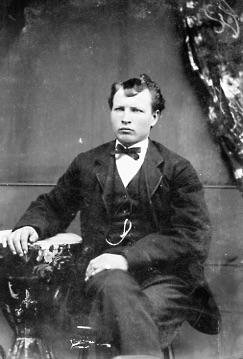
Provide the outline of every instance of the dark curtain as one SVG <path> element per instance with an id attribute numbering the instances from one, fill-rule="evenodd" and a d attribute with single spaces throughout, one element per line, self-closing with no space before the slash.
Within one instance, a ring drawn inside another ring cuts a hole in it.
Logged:
<path id="1" fill-rule="evenodd" d="M 242 33 L 243 27 L 243 7 L 241 3 L 236 1 L 215 0 L 200 1 L 179 1 L 178 8 L 184 36 L 186 53 L 195 87 L 200 97 L 203 107 L 207 111 L 209 122 L 209 126 L 214 137 L 220 145 L 223 155 L 227 162 L 239 189 L 243 193 L 243 66 L 242 57 L 243 49 L 242 45 L 243 39 Z"/>

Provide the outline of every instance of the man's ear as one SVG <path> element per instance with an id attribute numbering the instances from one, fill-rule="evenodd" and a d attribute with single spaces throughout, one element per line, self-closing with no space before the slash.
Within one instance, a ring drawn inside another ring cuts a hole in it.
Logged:
<path id="1" fill-rule="evenodd" d="M 157 122 L 160 116 L 160 112 L 161 111 L 158 110 L 154 111 L 152 115 L 154 120 L 152 126 L 152 127 L 155 126 L 155 125 Z"/>

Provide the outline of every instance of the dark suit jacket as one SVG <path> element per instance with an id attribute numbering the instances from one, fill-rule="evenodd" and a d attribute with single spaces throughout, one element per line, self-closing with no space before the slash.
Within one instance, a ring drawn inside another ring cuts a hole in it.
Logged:
<path id="1" fill-rule="evenodd" d="M 115 251 L 125 256 L 128 262 L 130 271 L 138 271 L 147 268 L 157 268 L 162 273 L 172 273 L 184 279 L 190 286 L 194 294 L 195 317 L 190 323 L 201 331 L 214 334 L 218 332 L 220 316 L 216 305 L 204 278 L 203 266 L 207 257 L 211 235 L 210 224 L 202 186 L 195 171 L 189 162 L 160 144 L 150 140 L 144 163 L 148 207 L 151 212 L 154 223 L 154 232 L 142 238 L 131 246 L 115 248 Z M 41 238 L 48 237 L 65 230 L 78 211 L 80 211 L 81 229 L 84 252 L 91 257 L 95 257 L 103 252 L 106 247 L 105 238 L 110 226 L 111 195 L 110 191 L 112 179 L 109 170 L 112 157 L 111 153 L 114 148 L 114 140 L 89 151 L 78 155 L 50 193 L 39 196 L 37 200 L 31 203 L 29 208 L 14 229 L 27 225 L 33 226 L 38 232 Z M 152 277 L 147 285 L 159 280 L 158 276 Z"/>

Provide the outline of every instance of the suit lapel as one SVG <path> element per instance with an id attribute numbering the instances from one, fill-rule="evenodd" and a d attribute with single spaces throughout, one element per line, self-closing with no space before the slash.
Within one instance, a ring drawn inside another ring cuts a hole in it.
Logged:
<path id="1" fill-rule="evenodd" d="M 164 161 L 164 160 L 161 154 L 151 140 L 149 140 L 149 144 L 147 152 L 144 163 L 145 173 L 145 177 L 147 189 L 148 196 L 150 201 L 153 196 L 161 182 L 163 176 L 161 168 L 161 166 Z"/>
<path id="2" fill-rule="evenodd" d="M 95 170 L 96 176 L 101 188 L 102 192 L 102 198 L 108 215 L 110 213 L 112 202 L 113 186 L 114 168 L 115 164 L 114 157 L 111 153 L 114 148 L 115 144 L 115 141 L 113 141 L 107 144 L 107 148 L 101 153 L 99 155 L 95 160 Z"/>

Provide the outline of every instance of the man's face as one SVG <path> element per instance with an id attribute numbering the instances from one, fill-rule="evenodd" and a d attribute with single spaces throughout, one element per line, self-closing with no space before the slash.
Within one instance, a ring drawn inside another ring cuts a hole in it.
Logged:
<path id="1" fill-rule="evenodd" d="M 123 87 L 115 93 L 113 100 L 113 106 L 111 112 L 111 122 L 113 130 L 117 139 L 124 145 L 129 146 L 134 144 L 148 137 L 150 133 L 151 126 L 155 125 L 158 119 L 158 113 L 152 111 L 152 100 L 151 95 L 148 89 L 146 89 L 134 96 L 128 97 L 126 96 Z"/>

